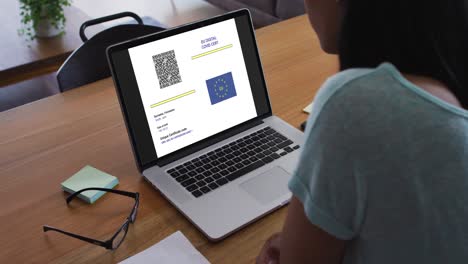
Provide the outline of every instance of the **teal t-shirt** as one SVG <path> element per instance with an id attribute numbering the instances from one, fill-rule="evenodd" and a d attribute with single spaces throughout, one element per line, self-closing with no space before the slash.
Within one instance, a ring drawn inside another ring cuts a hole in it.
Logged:
<path id="1" fill-rule="evenodd" d="M 344 71 L 327 80 L 316 96 L 306 131 L 306 140 L 299 163 L 289 186 L 294 195 L 302 201 L 308 219 L 314 224 L 339 239 L 348 240 L 343 263 L 468 263 L 468 111 L 451 105 L 435 97 L 407 81 L 392 64 L 385 63 L 374 69 L 356 69 Z"/>

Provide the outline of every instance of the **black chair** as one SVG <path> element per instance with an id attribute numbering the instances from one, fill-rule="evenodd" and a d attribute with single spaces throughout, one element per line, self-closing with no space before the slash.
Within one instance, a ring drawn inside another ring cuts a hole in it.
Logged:
<path id="1" fill-rule="evenodd" d="M 83 23 L 80 29 L 80 36 L 84 43 L 70 55 L 57 72 L 57 79 L 59 88 L 62 92 L 90 83 L 109 77 L 111 75 L 106 56 L 106 48 L 111 45 L 117 43 L 164 30 L 164 28 L 148 25 L 144 25 L 142 19 L 136 14 L 129 12 L 124 12 L 113 15 L 87 21 Z M 135 19 L 138 24 L 132 24 L 118 25 L 100 32 L 88 40 L 84 32 L 87 27 L 116 19 L 124 17 L 131 17 Z"/>

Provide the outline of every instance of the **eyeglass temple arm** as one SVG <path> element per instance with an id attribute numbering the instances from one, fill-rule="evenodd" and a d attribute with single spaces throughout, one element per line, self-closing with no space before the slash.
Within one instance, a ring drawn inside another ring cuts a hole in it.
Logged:
<path id="1" fill-rule="evenodd" d="M 50 231 L 54 231 L 70 236 L 87 242 L 100 246 L 107 248 L 108 248 L 108 243 L 90 238 L 82 236 L 65 231 L 59 229 L 46 225 L 43 226 L 43 231 L 45 232 Z"/>
<path id="2" fill-rule="evenodd" d="M 88 188 L 82 189 L 76 192 L 75 192 L 69 196 L 68 196 L 66 200 L 67 204 L 74 198 L 79 194 L 85 191 L 95 190 L 100 191 L 104 191 L 108 192 L 122 195 L 127 196 L 133 198 L 137 198 L 139 195 L 139 193 L 127 192 L 128 191 L 117 190 L 105 188 L 100 188 L 94 187 L 92 188 Z"/>

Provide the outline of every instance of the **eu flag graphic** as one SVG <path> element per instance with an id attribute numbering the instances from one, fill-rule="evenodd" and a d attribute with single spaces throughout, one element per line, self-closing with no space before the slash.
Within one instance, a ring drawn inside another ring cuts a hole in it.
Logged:
<path id="1" fill-rule="evenodd" d="M 233 80 L 232 74 L 233 73 L 229 72 L 222 75 L 213 78 L 206 81 L 207 86 L 211 102 L 212 105 L 216 104 L 225 100 L 237 96 Z"/>

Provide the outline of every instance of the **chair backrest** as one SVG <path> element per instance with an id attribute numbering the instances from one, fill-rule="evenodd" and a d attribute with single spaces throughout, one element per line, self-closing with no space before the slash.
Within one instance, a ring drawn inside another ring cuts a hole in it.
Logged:
<path id="1" fill-rule="evenodd" d="M 129 11 L 124 13 L 118 14 L 85 22 L 82 27 L 80 34 L 84 42 L 81 46 L 72 53 L 62 65 L 57 74 L 57 79 L 59 87 L 62 92 L 93 82 L 109 77 L 111 75 L 106 56 L 106 48 L 114 44 L 145 35 L 155 33 L 164 30 L 164 28 L 146 25 L 142 25 L 141 19 L 136 19 L 139 24 L 128 24 L 115 26 L 100 32 L 88 40 L 84 34 L 84 28 L 89 25 L 100 23 L 124 16 L 128 16 Z M 132 13 L 132 17 L 137 15 Z"/>

